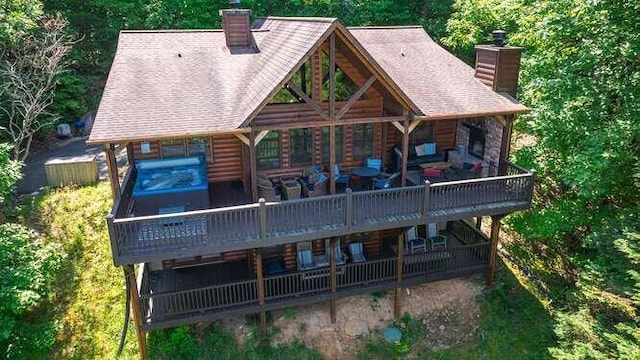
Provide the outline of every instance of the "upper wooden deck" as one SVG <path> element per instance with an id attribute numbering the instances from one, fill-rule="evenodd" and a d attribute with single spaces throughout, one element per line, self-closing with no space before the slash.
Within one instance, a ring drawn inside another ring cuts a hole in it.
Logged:
<path id="1" fill-rule="evenodd" d="M 270 203 L 263 201 L 257 203 L 172 214 L 138 217 L 131 217 L 133 202 L 131 191 L 136 175 L 128 172 L 123 185 L 121 197 L 114 204 L 108 223 L 114 261 L 116 265 L 139 263 L 219 253 L 357 233 L 481 216 L 505 214 L 530 207 L 534 183 L 534 174 L 512 164 L 508 164 L 508 175 L 423 185 L 370 191 L 353 192 L 348 190 L 343 194 L 339 194 Z"/>

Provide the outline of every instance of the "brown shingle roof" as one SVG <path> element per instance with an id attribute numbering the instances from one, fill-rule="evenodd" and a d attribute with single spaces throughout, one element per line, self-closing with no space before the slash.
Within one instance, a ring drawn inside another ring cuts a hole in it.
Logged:
<path id="1" fill-rule="evenodd" d="M 434 42 L 421 27 L 375 27 L 371 28 L 349 28 L 350 32 L 401 89 L 418 107 L 426 118 L 443 118 L 527 112 L 528 108 L 492 91 L 475 78 L 473 69 Z"/>
<path id="2" fill-rule="evenodd" d="M 230 51 L 225 45 L 225 34 L 220 31 L 124 31 L 120 34 L 117 51 L 88 142 L 92 143 L 115 142 L 128 140 L 179 137 L 235 130 L 261 105 L 293 69 L 330 29 L 335 19 L 267 19 L 258 23 L 253 35 L 259 51 L 236 50 Z"/>

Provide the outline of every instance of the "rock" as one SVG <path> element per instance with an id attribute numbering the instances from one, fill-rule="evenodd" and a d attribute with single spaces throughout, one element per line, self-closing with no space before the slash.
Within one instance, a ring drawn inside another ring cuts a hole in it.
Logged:
<path id="1" fill-rule="evenodd" d="M 308 324 L 312 326 L 317 326 L 319 323 L 319 318 L 317 316 L 313 315 L 309 318 Z"/>
<path id="2" fill-rule="evenodd" d="M 440 331 L 444 331 L 445 327 L 444 325 L 440 325 L 439 328 Z"/>
<path id="3" fill-rule="evenodd" d="M 368 334 L 369 331 L 368 326 L 365 322 L 358 320 L 350 320 L 346 322 L 344 326 L 344 330 L 346 334 L 353 337 Z"/>

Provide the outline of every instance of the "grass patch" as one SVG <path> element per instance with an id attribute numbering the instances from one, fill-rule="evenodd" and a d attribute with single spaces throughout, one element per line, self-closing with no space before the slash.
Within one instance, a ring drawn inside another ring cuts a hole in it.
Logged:
<path id="1" fill-rule="evenodd" d="M 23 223 L 30 224 L 41 232 L 46 242 L 60 244 L 66 254 L 61 270 L 55 281 L 54 292 L 42 309 L 39 317 L 50 319 L 56 326 L 56 339 L 48 357 L 56 359 L 94 359 L 115 358 L 124 316 L 125 303 L 124 278 L 121 270 L 113 265 L 109 238 L 104 217 L 108 214 L 112 203 L 109 186 L 106 182 L 94 186 L 53 190 L 36 198 L 27 198 L 20 210 Z M 137 345 L 131 325 L 121 359 L 137 358 Z"/>
<path id="2" fill-rule="evenodd" d="M 213 323 L 205 328 L 194 326 L 187 326 L 173 329 L 152 331 L 149 336 L 149 345 L 150 357 L 154 359 L 200 359 L 233 360 L 252 359 L 256 360 L 285 359 L 315 360 L 324 358 L 319 352 L 306 346 L 300 340 L 295 340 L 288 344 L 273 344 L 273 336 L 279 332 L 277 328 L 270 325 L 266 334 L 261 334 L 257 327 L 251 319 L 247 326 L 249 332 L 243 344 L 239 344 L 234 335 L 217 323 Z"/>

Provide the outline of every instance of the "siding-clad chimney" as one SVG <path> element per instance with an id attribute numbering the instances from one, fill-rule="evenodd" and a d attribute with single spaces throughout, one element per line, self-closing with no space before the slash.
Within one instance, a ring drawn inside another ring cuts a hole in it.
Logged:
<path id="1" fill-rule="evenodd" d="M 220 15 L 222 18 L 222 25 L 226 40 L 227 47 L 245 47 L 250 46 L 252 41 L 250 21 L 251 10 L 247 9 L 239 9 L 240 4 L 240 0 L 229 0 L 230 9 L 226 9 L 220 10 Z"/>
<path id="2" fill-rule="evenodd" d="M 505 92 L 515 97 L 517 91 L 521 54 L 523 48 L 519 47 L 505 46 L 504 43 L 506 32 L 499 30 L 493 31 L 494 45 L 478 45 L 475 47 L 476 51 L 476 58 L 475 77 L 494 91 L 499 92 Z"/>

